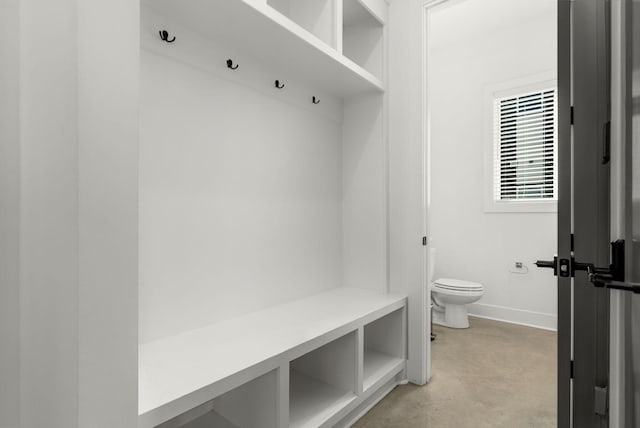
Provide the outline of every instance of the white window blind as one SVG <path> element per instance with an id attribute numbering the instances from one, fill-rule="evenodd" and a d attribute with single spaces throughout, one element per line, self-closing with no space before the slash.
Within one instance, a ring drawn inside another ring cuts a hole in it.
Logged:
<path id="1" fill-rule="evenodd" d="M 557 135 L 556 128 L 557 116 L 556 111 L 557 97 L 555 88 L 495 99 L 494 104 L 494 120 L 495 166 L 494 177 L 496 201 L 524 201 L 557 200 Z"/>

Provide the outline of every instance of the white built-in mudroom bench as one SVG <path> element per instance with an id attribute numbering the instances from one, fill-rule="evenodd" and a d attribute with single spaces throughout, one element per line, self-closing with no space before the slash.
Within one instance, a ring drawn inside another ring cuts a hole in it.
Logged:
<path id="1" fill-rule="evenodd" d="M 371 403 L 370 398 L 378 399 L 381 389 L 386 393 L 401 380 L 405 366 L 405 336 L 406 300 L 403 296 L 390 295 L 352 288 L 341 288 L 145 344 L 140 347 L 140 383 L 139 388 L 140 427 L 260 427 L 264 428 L 333 426 L 347 416 Z"/>
<path id="2" fill-rule="evenodd" d="M 389 228 L 386 72 L 387 4 L 384 0 L 141 0 L 139 198 L 139 428 L 189 428 L 264 428 L 348 426 L 407 377 L 407 295 L 389 293 Z"/>

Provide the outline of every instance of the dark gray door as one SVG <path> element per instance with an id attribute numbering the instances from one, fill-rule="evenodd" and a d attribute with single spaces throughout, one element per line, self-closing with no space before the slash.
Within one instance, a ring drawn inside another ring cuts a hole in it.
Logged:
<path id="1" fill-rule="evenodd" d="M 574 261 L 608 267 L 610 260 L 610 170 L 608 158 L 608 142 L 610 107 L 609 48 L 609 2 L 604 0 L 559 0 L 559 113 L 558 122 L 559 147 L 558 260 Z M 609 365 L 609 299 L 608 290 L 594 287 L 585 271 L 576 271 L 570 265 L 565 276 L 558 275 L 558 427 L 601 428 L 607 426 L 606 406 Z"/>

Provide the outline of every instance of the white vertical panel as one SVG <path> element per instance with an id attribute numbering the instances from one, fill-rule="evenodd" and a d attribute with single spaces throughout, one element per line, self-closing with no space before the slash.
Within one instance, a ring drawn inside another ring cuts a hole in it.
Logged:
<path id="1" fill-rule="evenodd" d="M 52 2 L 35 0 L 25 0 L 20 2 L 20 264 L 20 422 L 23 427 L 71 428 L 80 426 L 129 428 L 137 426 L 137 309 L 137 247 L 137 126 L 138 37 L 137 3 L 113 2 L 103 5 L 83 3 L 79 11 L 77 1 Z"/>
<path id="2" fill-rule="evenodd" d="M 356 378 L 356 387 L 355 391 L 357 395 L 362 394 L 364 389 L 364 355 L 365 351 L 364 336 L 364 327 L 359 327 L 356 333 Z"/>
<path id="3" fill-rule="evenodd" d="M 18 376 L 19 366 L 19 275 L 18 266 L 19 238 L 18 234 L 19 222 L 19 183 L 18 88 L 19 79 L 18 58 L 18 0 L 0 0 L 0 95 L 0 162 L 0 386 L 0 427 L 18 427 L 19 393 L 19 380 Z"/>
<path id="4" fill-rule="evenodd" d="M 422 237 L 425 233 L 425 177 L 423 168 L 426 155 L 423 150 L 422 107 L 422 93 L 425 68 L 420 54 L 422 46 L 422 27 L 423 9 L 418 1 L 395 1 L 391 3 L 389 18 L 389 157 L 391 276 L 390 290 L 408 294 L 408 353 L 407 376 L 412 383 L 423 384 L 428 380 L 429 347 L 427 340 L 430 331 L 427 319 L 427 291 L 425 279 L 426 252 L 422 244 Z"/>
<path id="5" fill-rule="evenodd" d="M 335 7 L 334 24 L 335 44 L 335 48 L 338 54 L 343 54 L 343 25 L 342 25 L 344 17 L 343 16 L 343 4 L 344 0 L 335 0 L 334 9 Z"/>
<path id="6" fill-rule="evenodd" d="M 277 370 L 277 384 L 278 424 L 278 428 L 285 428 L 289 427 L 289 420 L 290 408 L 289 404 L 290 400 L 290 373 L 289 362 L 287 361 L 280 365 L 280 366 Z"/>
<path id="7" fill-rule="evenodd" d="M 139 2 L 127 0 L 89 0 L 78 2 L 78 91 L 79 253 L 79 399 L 79 426 L 97 428 L 132 428 L 137 426 L 137 361 L 138 285 L 138 160 L 139 12 Z"/>
<path id="8" fill-rule="evenodd" d="M 20 422 L 23 427 L 77 428 L 78 402 L 78 234 L 77 93 L 77 36 L 76 1 L 20 0 L 20 7 L 20 223 L 20 331 L 21 335 L 20 358 Z"/>

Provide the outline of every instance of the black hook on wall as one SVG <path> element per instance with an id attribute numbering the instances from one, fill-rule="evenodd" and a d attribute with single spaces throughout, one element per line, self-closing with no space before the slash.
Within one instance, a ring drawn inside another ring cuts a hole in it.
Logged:
<path id="1" fill-rule="evenodd" d="M 231 59 L 228 59 L 226 63 L 228 68 L 234 70 L 239 68 L 239 65 L 236 64 L 234 67 L 233 62 Z"/>
<path id="2" fill-rule="evenodd" d="M 319 98 L 318 100 L 314 95 L 312 98 L 312 103 L 315 104 L 319 104 L 320 102 Z"/>
<path id="3" fill-rule="evenodd" d="M 162 40 L 168 43 L 172 43 L 176 40 L 175 35 L 170 41 L 169 39 L 169 35 L 168 31 L 164 30 L 160 30 L 159 33 L 161 40 Z"/>
<path id="4" fill-rule="evenodd" d="M 285 87 L 285 85 L 284 84 L 280 84 L 280 81 L 279 80 L 275 80 L 274 84 L 277 89 L 281 89 Z"/>

